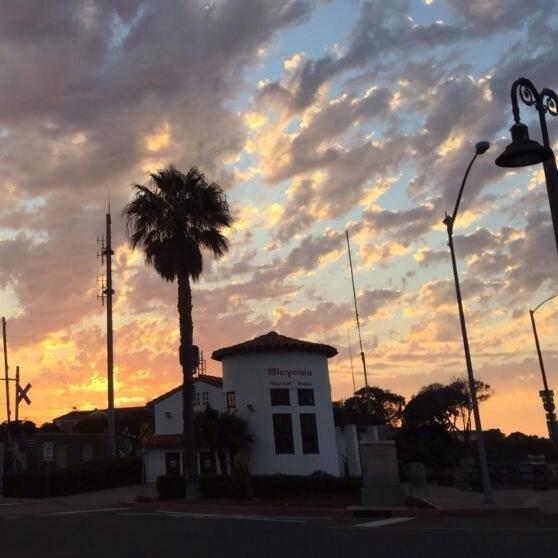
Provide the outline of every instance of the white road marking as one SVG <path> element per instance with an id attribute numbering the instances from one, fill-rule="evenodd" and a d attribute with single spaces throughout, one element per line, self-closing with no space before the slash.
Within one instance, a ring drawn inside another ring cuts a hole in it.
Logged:
<path id="1" fill-rule="evenodd" d="M 408 521 L 415 519 L 414 517 L 396 517 L 394 518 L 390 518 L 386 519 L 367 522 L 355 525 L 355 527 L 368 528 L 376 528 Z"/>
<path id="2" fill-rule="evenodd" d="M 117 508 L 94 509 L 84 510 L 77 510 L 67 511 L 53 512 L 42 514 L 47 516 L 66 515 L 70 515 L 90 513 L 110 512 L 113 511 L 120 511 L 129 509 L 130 508 L 121 507 Z"/>
<path id="3" fill-rule="evenodd" d="M 246 520 L 268 522 L 297 523 L 305 523 L 305 518 L 298 519 L 275 517 L 248 515 L 234 515 L 212 514 L 203 513 L 181 512 L 157 510 L 157 513 L 171 517 L 185 517 L 203 519 L 227 519 Z"/>
<path id="4" fill-rule="evenodd" d="M 0 503 L 0 507 L 9 506 L 25 505 L 24 504 L 24 502 L 11 502 L 9 503 Z"/>

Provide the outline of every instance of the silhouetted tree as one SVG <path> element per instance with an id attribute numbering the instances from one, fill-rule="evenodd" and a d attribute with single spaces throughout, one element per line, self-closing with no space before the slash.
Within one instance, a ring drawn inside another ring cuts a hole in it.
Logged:
<path id="1" fill-rule="evenodd" d="M 124 210 L 128 236 L 132 249 L 140 247 L 144 253 L 146 263 L 154 268 L 164 280 L 178 283 L 178 305 L 180 340 L 180 360 L 183 371 L 183 410 L 184 470 L 187 499 L 191 491 L 198 493 L 194 445 L 192 397 L 193 393 L 193 333 L 191 280 L 198 281 L 203 273 L 203 251 L 207 250 L 218 258 L 228 251 L 228 242 L 222 231 L 231 227 L 232 218 L 224 191 L 217 184 L 208 182 L 205 176 L 194 166 L 185 175 L 172 165 L 151 174 L 147 185 L 134 184 L 135 196 Z"/>
<path id="2" fill-rule="evenodd" d="M 25 420 L 23 421 L 20 420 L 16 421 L 11 421 L 8 428 L 8 424 L 5 420 L 0 426 L 0 431 L 9 432 L 12 436 L 16 436 L 33 434 L 36 430 L 36 426 L 34 422 Z"/>
<path id="3" fill-rule="evenodd" d="M 334 412 L 337 420 L 340 423 L 371 424 L 396 426 L 400 423 L 405 405 L 405 398 L 388 390 L 384 390 L 378 387 L 364 387 L 356 391 L 353 396 L 339 402 L 334 403 Z"/>
<path id="4" fill-rule="evenodd" d="M 456 462 L 458 457 L 463 454 L 463 449 L 469 451 L 468 443 L 470 438 L 472 406 L 467 381 L 461 378 L 455 378 L 448 384 L 433 383 L 422 388 L 407 404 L 403 413 L 402 428 L 398 436 L 398 446 L 403 459 L 422 461 L 436 467 L 451 465 Z M 492 393 L 490 386 L 478 379 L 476 386 L 479 402 L 486 401 Z M 463 434 L 464 447 L 455 435 L 459 433 Z"/>
<path id="5" fill-rule="evenodd" d="M 196 442 L 199 447 L 204 447 L 216 453 L 219 461 L 220 468 L 223 474 L 228 474 L 227 454 L 231 465 L 236 454 L 240 451 L 248 448 L 253 439 L 248 430 L 248 423 L 242 418 L 237 416 L 235 411 L 220 412 L 208 406 L 204 410 L 194 414 L 194 426 Z"/>
<path id="6" fill-rule="evenodd" d="M 436 426 L 442 428 L 446 431 L 450 431 L 455 430 L 455 425 L 458 415 L 458 411 L 461 395 L 449 386 L 438 383 L 434 383 L 424 387 L 415 395 L 411 399 L 408 403 L 403 413 L 403 424 L 404 428 L 411 428 Z"/>
<path id="7" fill-rule="evenodd" d="M 47 433 L 57 433 L 62 431 L 62 429 L 57 424 L 50 422 L 46 422 L 41 425 L 37 430 L 38 432 Z"/>
<path id="8" fill-rule="evenodd" d="M 453 377 L 450 383 L 449 387 L 455 390 L 459 395 L 456 407 L 457 413 L 455 416 L 456 420 L 454 424 L 454 428 L 463 432 L 465 444 L 469 443 L 472 421 L 473 408 L 468 379 L 464 377 Z M 490 385 L 482 380 L 478 379 L 475 383 L 477 398 L 479 405 L 489 399 L 494 393 Z M 460 423 L 461 427 L 456 426 Z"/>

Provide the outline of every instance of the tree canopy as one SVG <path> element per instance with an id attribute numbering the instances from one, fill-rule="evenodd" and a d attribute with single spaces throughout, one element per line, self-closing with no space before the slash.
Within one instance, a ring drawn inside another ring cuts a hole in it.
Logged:
<path id="1" fill-rule="evenodd" d="M 353 396 L 334 404 L 334 409 L 337 422 L 343 423 L 366 424 L 397 426 L 400 422 L 405 404 L 405 398 L 388 390 L 385 390 L 378 387 L 364 387 L 355 392 Z"/>
<path id="2" fill-rule="evenodd" d="M 197 167 L 193 167 L 185 174 L 176 169 L 172 164 L 151 174 L 148 185 L 134 184 L 135 196 L 124 210 L 127 231 L 132 249 L 142 247 L 147 264 L 153 267 L 165 281 L 174 281 L 182 273 L 196 281 L 202 276 L 204 263 L 202 250 L 209 250 L 216 257 L 222 257 L 228 249 L 228 241 L 221 231 L 232 226 L 232 218 L 224 192 L 218 184 L 208 181 Z"/>

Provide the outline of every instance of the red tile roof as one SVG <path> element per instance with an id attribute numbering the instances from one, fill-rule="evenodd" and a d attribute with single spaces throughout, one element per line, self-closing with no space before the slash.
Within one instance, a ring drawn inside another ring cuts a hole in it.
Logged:
<path id="1" fill-rule="evenodd" d="M 222 388 L 223 382 L 222 377 L 215 376 L 209 375 L 203 374 L 205 375 L 199 375 L 194 378 L 194 383 L 199 382 L 205 383 L 217 387 Z M 146 406 L 151 406 L 173 395 L 178 392 L 182 389 L 182 384 L 169 391 L 155 398 L 147 403 Z"/>
<path id="2" fill-rule="evenodd" d="M 155 434 L 146 442 L 145 447 L 152 449 L 173 449 L 182 447 L 184 442 L 183 435 L 181 434 Z"/>
<path id="3" fill-rule="evenodd" d="M 333 347 L 325 344 L 315 343 L 288 337 L 281 335 L 274 331 L 248 341 L 235 345 L 219 349 L 213 352 L 212 359 L 220 361 L 229 356 L 252 353 L 269 352 L 308 352 L 325 354 L 329 359 L 337 354 L 337 350 Z"/>

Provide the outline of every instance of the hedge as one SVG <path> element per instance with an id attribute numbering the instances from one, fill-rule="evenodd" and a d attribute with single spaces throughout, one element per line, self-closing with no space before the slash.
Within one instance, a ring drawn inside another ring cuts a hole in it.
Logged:
<path id="1" fill-rule="evenodd" d="M 266 499 L 276 499 L 314 497 L 329 497 L 333 495 L 359 495 L 361 484 L 360 478 L 352 477 L 345 477 L 341 478 L 329 476 L 260 475 L 250 476 L 248 489 L 239 480 L 229 476 L 201 476 L 200 481 L 200 488 L 201 496 L 205 498 L 227 498 L 244 499 L 251 497 Z M 184 481 L 182 477 L 162 475 L 157 480 L 157 484 L 159 499 L 166 500 L 184 498 Z"/>
<path id="2" fill-rule="evenodd" d="M 4 475 L 4 497 L 17 497 L 40 498 L 51 496 L 60 496 L 140 483 L 142 468 L 141 460 L 132 459 L 119 461 L 112 463 L 103 463 L 81 469 L 52 471 L 48 475 L 44 472 L 31 472 L 11 473 Z"/>

